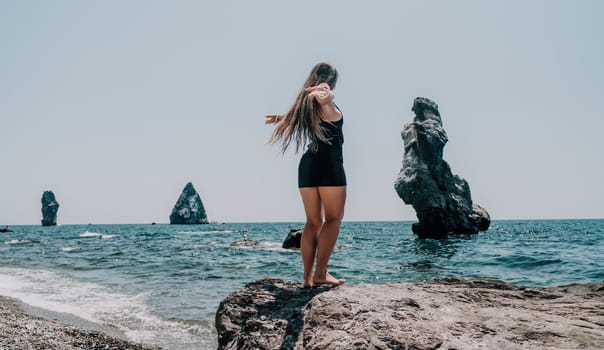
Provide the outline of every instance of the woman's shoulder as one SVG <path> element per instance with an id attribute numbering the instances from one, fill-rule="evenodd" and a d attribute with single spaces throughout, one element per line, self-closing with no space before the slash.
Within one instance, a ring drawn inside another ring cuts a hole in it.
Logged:
<path id="1" fill-rule="evenodd" d="M 323 119 L 323 121 L 334 124 L 342 124 L 343 122 L 343 113 L 339 107 L 334 103 L 335 111 L 337 113 L 333 113 L 332 117 L 336 117 L 328 120 Z"/>
<path id="2" fill-rule="evenodd" d="M 327 124 L 332 124 L 338 126 L 343 124 L 343 117 L 338 118 L 340 119 L 334 120 L 328 120 L 322 119 L 321 122 Z"/>

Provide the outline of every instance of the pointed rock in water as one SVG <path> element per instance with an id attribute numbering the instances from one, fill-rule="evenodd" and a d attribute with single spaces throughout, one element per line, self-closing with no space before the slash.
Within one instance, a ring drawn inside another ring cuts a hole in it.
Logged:
<path id="1" fill-rule="evenodd" d="M 205 210 L 203 204 L 199 195 L 193 186 L 191 182 L 186 184 L 186 185 L 175 206 L 174 207 L 170 216 L 170 224 L 207 224 L 208 222 Z"/>
<path id="2" fill-rule="evenodd" d="M 447 162 L 443 160 L 443 149 L 448 139 L 442 124 L 442 120 L 436 103 L 428 99 L 419 97 L 414 100 L 412 110 L 416 116 L 412 122 L 405 125 L 401 133 L 404 143 L 404 155 L 402 167 L 396 180 L 394 186 L 401 199 L 407 204 L 411 204 L 415 210 L 419 221 L 412 226 L 413 232 L 424 238 L 445 238 L 449 233 L 460 234 L 474 234 L 478 232 L 487 230 L 490 224 L 490 216 L 484 208 L 472 203 L 470 189 L 468 183 L 460 177 L 452 174 L 450 167 Z"/>
<path id="3" fill-rule="evenodd" d="M 43 226 L 55 226 L 57 223 L 57 213 L 59 208 L 59 204 L 56 200 L 54 193 L 51 191 L 45 191 L 41 199 L 42 207 L 42 214 L 43 218 L 42 218 L 41 222 Z"/>

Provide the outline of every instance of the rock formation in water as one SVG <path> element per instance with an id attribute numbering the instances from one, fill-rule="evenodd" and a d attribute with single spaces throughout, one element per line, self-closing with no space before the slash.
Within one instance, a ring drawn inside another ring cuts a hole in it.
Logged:
<path id="1" fill-rule="evenodd" d="M 581 284 L 549 288 L 521 288 L 497 280 L 479 279 L 464 280 L 453 278 L 428 282 L 379 285 L 370 284 L 346 285 L 334 288 L 321 288 L 303 289 L 301 284 L 272 279 L 259 280 L 228 296 L 221 302 L 216 315 L 215 325 L 218 333 L 218 349 L 329 349 L 333 350 L 366 349 L 604 349 L 604 284 Z"/>
<path id="2" fill-rule="evenodd" d="M 208 222 L 205 210 L 203 204 L 199 195 L 193 186 L 191 182 L 187 183 L 175 205 L 170 216 L 170 224 L 207 224 Z"/>
<path id="3" fill-rule="evenodd" d="M 452 174 L 450 167 L 447 162 L 443 160 L 443 149 L 448 139 L 442 123 L 437 104 L 428 99 L 419 97 L 414 100 L 412 111 L 416 114 L 413 122 L 406 124 L 401 134 L 404 142 L 404 156 L 402 166 L 394 185 L 399 196 L 407 204 L 411 204 L 415 210 L 419 222 L 412 225 L 413 232 L 421 237 L 432 238 L 445 238 L 449 233 L 462 234 L 474 234 L 478 232 L 487 230 L 490 224 L 490 217 L 487 211 L 478 205 L 472 203 L 470 189 L 468 183 L 460 177 Z"/>
<path id="4" fill-rule="evenodd" d="M 284 241 L 282 245 L 282 248 L 287 249 L 299 249 L 301 245 L 302 230 L 300 229 L 290 229 L 290 231 L 288 235 Z"/>
<path id="5" fill-rule="evenodd" d="M 56 200 L 54 193 L 51 191 L 45 191 L 42 196 L 41 200 L 42 206 L 42 218 L 41 222 L 43 226 L 55 226 L 57 223 L 57 213 L 59 208 L 59 204 Z"/>

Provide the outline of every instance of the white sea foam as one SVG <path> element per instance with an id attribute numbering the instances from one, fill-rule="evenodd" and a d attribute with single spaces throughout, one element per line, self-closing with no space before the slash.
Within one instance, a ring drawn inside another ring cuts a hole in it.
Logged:
<path id="1" fill-rule="evenodd" d="M 203 328 L 199 325 L 192 325 L 164 319 L 154 314 L 152 305 L 147 304 L 151 293 L 143 293 L 132 295 L 117 292 L 99 284 L 78 281 L 51 271 L 30 269 L 0 267 L 0 294 L 15 298 L 33 306 L 57 312 L 72 314 L 92 322 L 117 327 L 129 338 L 134 341 L 156 344 L 168 348 L 173 348 L 175 343 L 182 347 L 200 348 L 202 341 L 199 334 L 212 332 L 209 327 Z"/>
<path id="2" fill-rule="evenodd" d="M 99 233 L 86 231 L 78 236 L 82 237 L 99 237 L 103 234 Z"/>
<path id="3" fill-rule="evenodd" d="M 234 245 L 236 246 L 230 246 L 231 248 L 240 249 L 259 249 L 269 251 L 281 252 L 286 253 L 299 252 L 299 250 L 282 248 L 282 243 L 272 242 L 258 242 L 259 244 L 255 246 L 246 246 L 242 245 L 240 246 Z"/>
<path id="4" fill-rule="evenodd" d="M 117 237 L 119 237 L 119 235 L 104 234 L 100 233 L 94 232 L 85 231 L 85 232 L 79 235 L 79 237 L 85 238 L 88 237 L 98 237 L 102 239 L 109 239 Z"/>
<path id="5" fill-rule="evenodd" d="M 64 247 L 60 248 L 60 251 L 63 252 L 70 252 L 78 250 L 78 248 L 76 247 Z"/>
<path id="6" fill-rule="evenodd" d="M 289 253 L 292 252 L 296 252 L 296 250 L 282 248 L 282 243 L 272 242 L 261 242 L 261 247 L 266 250 L 270 251 L 285 252 Z"/>
<path id="7" fill-rule="evenodd" d="M 4 243 L 8 245 L 20 244 L 24 244 L 33 243 L 33 241 L 25 239 L 15 239 L 11 240 Z"/>

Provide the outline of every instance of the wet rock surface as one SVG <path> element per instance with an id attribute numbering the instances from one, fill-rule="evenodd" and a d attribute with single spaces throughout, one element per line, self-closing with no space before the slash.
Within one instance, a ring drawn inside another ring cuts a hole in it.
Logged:
<path id="1" fill-rule="evenodd" d="M 549 288 L 521 288 L 497 280 L 479 279 L 447 279 L 418 283 L 405 283 L 385 285 L 346 285 L 330 288 L 303 289 L 300 284 L 273 279 L 264 279 L 249 284 L 241 290 L 233 293 L 222 301 L 216 315 L 219 349 L 582 349 L 604 349 L 604 284 L 581 284 Z"/>

